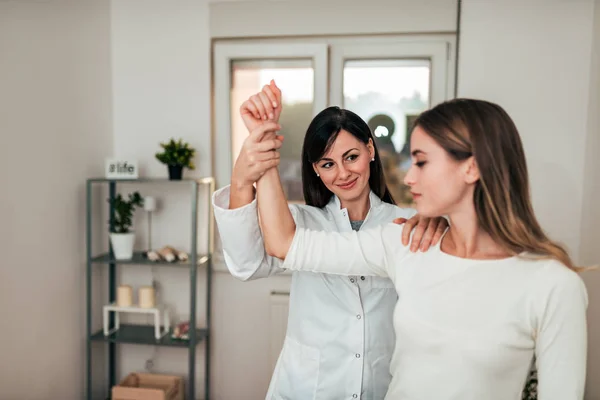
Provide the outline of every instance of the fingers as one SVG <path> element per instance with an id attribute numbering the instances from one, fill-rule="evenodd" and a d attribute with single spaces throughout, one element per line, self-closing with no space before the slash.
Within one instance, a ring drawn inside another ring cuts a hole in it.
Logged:
<path id="1" fill-rule="evenodd" d="M 274 149 L 278 149 L 282 147 L 282 141 L 277 139 L 278 138 L 274 138 L 272 139 L 267 139 L 263 140 L 260 142 L 255 144 L 254 147 L 255 151 L 260 152 L 266 152 Z"/>
<path id="2" fill-rule="evenodd" d="M 414 252 L 418 250 L 421 243 L 423 237 L 426 231 L 429 224 L 429 218 L 419 217 L 418 223 L 414 229 L 414 232 L 411 240 L 410 247 L 410 251 Z"/>
<path id="3" fill-rule="evenodd" d="M 276 101 L 277 105 L 274 110 L 274 121 L 278 121 L 282 111 L 283 110 L 282 95 L 281 91 L 277 86 L 274 81 L 272 79 L 269 85 L 269 89 L 274 95 L 276 97 Z"/>
<path id="4" fill-rule="evenodd" d="M 280 153 L 276 150 L 281 147 L 281 142 L 274 139 L 273 143 L 268 146 L 261 146 L 260 148 L 256 146 L 249 146 L 243 149 L 243 153 L 246 160 L 246 164 L 248 167 L 260 162 L 280 157 Z"/>
<path id="5" fill-rule="evenodd" d="M 276 102 L 277 100 L 278 105 L 280 105 L 282 101 L 282 94 L 280 89 L 276 84 L 274 80 L 271 80 L 270 85 L 269 85 L 272 91 L 276 97 Z"/>
<path id="6" fill-rule="evenodd" d="M 260 97 L 260 93 L 253 95 L 249 98 L 249 101 L 253 103 L 254 105 L 258 110 L 261 119 L 265 121 L 267 120 L 267 117 L 268 113 Z"/>
<path id="7" fill-rule="evenodd" d="M 275 159 L 269 160 L 258 163 L 255 167 L 255 173 L 258 178 L 257 181 L 270 169 L 279 165 L 280 160 L 281 159 L 277 158 Z"/>
<path id="8" fill-rule="evenodd" d="M 438 221 L 434 218 L 430 219 L 426 230 L 421 241 L 420 246 L 420 250 L 423 252 L 427 251 L 429 248 L 431 246 L 434 234 L 436 231 Z"/>
<path id="9" fill-rule="evenodd" d="M 275 159 L 280 159 L 280 154 L 277 150 L 274 149 L 260 152 L 254 152 L 248 156 L 249 161 L 250 165 L 252 165 L 258 163 Z"/>
<path id="10" fill-rule="evenodd" d="M 240 108 L 240 113 L 243 115 L 247 113 L 250 113 L 253 117 L 257 119 L 261 119 L 261 116 L 257 108 L 252 101 L 248 100 L 247 100 L 243 103 L 242 104 Z"/>
<path id="11" fill-rule="evenodd" d="M 449 225 L 447 220 L 445 218 L 439 217 L 434 219 L 436 220 L 437 225 L 432 241 L 432 245 L 436 245 L 439 242 L 443 235 Z"/>
<path id="12" fill-rule="evenodd" d="M 262 162 L 280 158 L 280 153 L 275 150 L 271 150 L 267 151 L 255 153 L 253 157 L 255 161 L 259 163 Z"/>
<path id="13" fill-rule="evenodd" d="M 282 135 L 275 135 L 274 130 L 280 126 L 273 122 L 269 121 L 256 128 L 245 141 L 242 150 L 247 161 L 247 165 L 248 167 L 266 160 L 270 160 L 275 158 L 279 159 L 280 156 L 277 150 L 282 147 L 283 137 Z"/>
<path id="14" fill-rule="evenodd" d="M 272 79 L 268 85 L 264 85 L 260 92 L 251 96 L 244 102 L 240 108 L 240 111 L 242 115 L 249 113 L 255 118 L 266 122 L 269 119 L 278 119 L 281 109 L 281 91 Z"/>
<path id="15" fill-rule="evenodd" d="M 275 132 L 281 129 L 280 125 L 272 121 L 268 121 L 259 126 L 253 131 L 250 134 L 249 139 L 255 142 L 259 142 L 263 140 L 267 134 Z"/>
<path id="16" fill-rule="evenodd" d="M 274 113 L 272 103 L 271 101 L 265 93 L 264 91 L 260 91 L 262 92 L 258 93 L 258 97 L 259 97 L 265 110 L 266 117 L 269 119 L 273 119 L 274 117 Z"/>
<path id="17" fill-rule="evenodd" d="M 278 158 L 276 159 L 269 160 L 262 163 L 261 164 L 261 168 L 262 172 L 261 173 L 261 178 L 264 173 L 270 169 L 278 166 L 280 162 L 280 159 Z"/>
<path id="18" fill-rule="evenodd" d="M 410 239 L 410 235 L 412 231 L 419 221 L 419 215 L 417 214 L 416 213 L 413 217 L 406 221 L 406 222 L 403 228 L 402 235 L 402 243 L 405 247 L 409 244 Z"/>
<path id="19" fill-rule="evenodd" d="M 274 119 L 274 110 L 277 106 L 277 98 L 268 85 L 265 85 L 262 91 L 256 94 L 251 96 L 248 101 L 258 113 L 259 117 L 254 116 L 265 121 L 268 119 Z"/>
<path id="20" fill-rule="evenodd" d="M 264 86 L 262 91 L 267 97 L 272 107 L 273 108 L 277 108 L 279 103 L 276 95 L 272 89 L 270 84 Z"/>

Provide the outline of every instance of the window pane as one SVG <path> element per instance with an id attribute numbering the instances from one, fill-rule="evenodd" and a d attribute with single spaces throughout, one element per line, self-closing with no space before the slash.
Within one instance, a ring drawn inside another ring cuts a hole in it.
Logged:
<path id="1" fill-rule="evenodd" d="M 403 179 L 410 165 L 410 128 L 417 115 L 430 107 L 430 60 L 403 60 L 351 60 L 345 62 L 343 83 L 344 107 L 356 113 L 367 122 L 374 135 L 376 144 L 381 156 L 388 185 L 393 197 L 399 205 L 408 205 L 413 202 L 408 188 L 403 183 Z"/>
<path id="2" fill-rule="evenodd" d="M 231 118 L 232 134 L 232 152 L 234 163 L 248 133 L 239 114 L 239 109 L 242 103 L 259 90 L 273 78 L 282 91 L 283 110 L 279 122 L 282 127 L 281 134 L 285 136 L 285 144 L 280 151 L 281 159 L 279 168 L 282 181 L 288 200 L 293 201 L 304 201 L 301 182 L 301 151 L 305 132 L 313 116 L 314 86 L 314 70 L 310 59 L 304 60 L 279 60 L 237 61 L 232 64 Z"/>

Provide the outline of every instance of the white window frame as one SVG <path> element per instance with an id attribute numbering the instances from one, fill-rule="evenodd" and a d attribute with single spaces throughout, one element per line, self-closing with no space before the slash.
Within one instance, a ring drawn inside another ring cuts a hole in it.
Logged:
<path id="1" fill-rule="evenodd" d="M 429 102 L 432 106 L 449 99 L 447 80 L 449 59 L 448 51 L 449 47 L 447 42 L 412 42 L 388 44 L 351 44 L 332 46 L 330 60 L 330 104 L 343 107 L 344 101 L 343 87 L 344 77 L 344 66 L 346 61 L 351 60 L 426 59 L 430 61 L 430 85 Z"/>
<path id="2" fill-rule="evenodd" d="M 216 182 L 219 187 L 229 184 L 233 166 L 232 149 L 231 116 L 231 66 L 233 61 L 240 60 L 312 59 L 314 71 L 314 83 L 313 116 L 327 107 L 327 92 L 319 89 L 327 86 L 328 45 L 316 43 L 293 43 L 285 42 L 264 44 L 216 43 L 214 49 L 214 108 L 215 112 L 214 127 L 214 156 L 213 163 Z"/>
<path id="3" fill-rule="evenodd" d="M 432 34 L 430 35 L 392 35 L 344 37 L 307 37 L 287 39 L 268 38 L 245 40 L 220 40 L 213 43 L 214 52 L 213 61 L 214 102 L 213 137 L 213 174 L 219 187 L 229 184 L 233 166 L 230 105 L 231 93 L 231 63 L 236 60 L 312 59 L 314 70 L 314 101 L 313 116 L 330 105 L 343 105 L 343 69 L 345 60 L 370 59 L 408 59 L 412 58 L 427 59 L 431 62 L 430 102 L 432 106 L 455 96 L 455 80 L 456 34 Z"/>

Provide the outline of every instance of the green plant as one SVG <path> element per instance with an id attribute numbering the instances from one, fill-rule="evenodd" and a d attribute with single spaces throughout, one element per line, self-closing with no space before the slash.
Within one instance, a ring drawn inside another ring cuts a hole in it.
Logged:
<path id="1" fill-rule="evenodd" d="M 189 146 L 189 144 L 184 142 L 180 138 L 177 142 L 172 138 L 168 143 L 160 143 L 160 145 L 163 149 L 163 153 L 156 153 L 156 157 L 160 162 L 170 166 L 177 166 L 186 167 L 192 170 L 196 169 L 192 158 L 195 156 L 195 149 Z"/>
<path id="2" fill-rule="evenodd" d="M 114 216 L 112 233 L 129 233 L 129 230 L 132 225 L 132 219 L 135 208 L 143 206 L 143 199 L 137 191 L 132 194 L 129 194 L 129 198 L 127 201 L 121 194 L 117 194 L 114 198 L 108 200 L 114 210 Z"/>

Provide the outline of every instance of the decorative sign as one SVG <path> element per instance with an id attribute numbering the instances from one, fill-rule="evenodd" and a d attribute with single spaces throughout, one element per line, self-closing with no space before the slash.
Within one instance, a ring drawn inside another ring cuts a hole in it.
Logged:
<path id="1" fill-rule="evenodd" d="M 105 177 L 108 179 L 138 179 L 138 167 L 137 160 L 127 160 L 107 159 L 105 165 Z"/>

